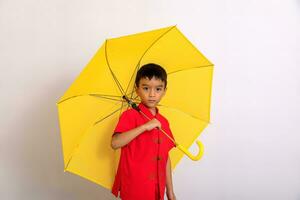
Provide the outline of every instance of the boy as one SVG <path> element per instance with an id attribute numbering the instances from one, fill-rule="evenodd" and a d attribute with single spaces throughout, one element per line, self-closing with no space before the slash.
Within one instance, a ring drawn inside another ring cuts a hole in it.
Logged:
<path id="1" fill-rule="evenodd" d="M 140 97 L 141 101 L 138 107 L 150 120 L 146 118 L 143 114 L 132 108 L 123 112 L 115 129 L 112 138 L 111 145 L 113 149 L 121 148 L 121 154 L 118 169 L 112 189 L 112 193 L 117 197 L 120 190 L 121 200 L 163 200 L 165 189 L 167 189 L 167 194 L 168 200 L 176 200 L 173 190 L 172 181 L 171 164 L 168 153 L 175 146 L 173 142 L 158 129 L 161 128 L 166 131 L 169 136 L 173 138 L 167 119 L 162 116 L 159 112 L 157 105 L 165 94 L 167 83 L 167 75 L 165 70 L 161 66 L 151 63 L 141 67 L 137 73 L 135 82 L 136 90 L 136 94 Z"/>

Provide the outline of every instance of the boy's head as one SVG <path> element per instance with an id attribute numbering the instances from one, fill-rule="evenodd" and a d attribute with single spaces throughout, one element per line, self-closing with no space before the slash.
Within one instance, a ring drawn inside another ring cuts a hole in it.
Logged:
<path id="1" fill-rule="evenodd" d="M 139 69 L 137 73 L 135 82 L 137 95 L 140 97 L 142 103 L 148 107 L 151 108 L 155 108 L 156 106 L 164 95 L 166 91 L 167 81 L 167 74 L 165 70 L 160 66 L 156 64 L 152 63 L 151 63 L 144 65 Z"/>
<path id="2" fill-rule="evenodd" d="M 138 70 L 135 81 L 135 84 L 138 89 L 140 81 L 143 78 L 148 78 L 150 81 L 153 77 L 156 79 L 160 79 L 164 84 L 164 89 L 166 88 L 167 84 L 167 74 L 164 68 L 157 64 L 151 63 L 143 65 L 143 66 Z"/>

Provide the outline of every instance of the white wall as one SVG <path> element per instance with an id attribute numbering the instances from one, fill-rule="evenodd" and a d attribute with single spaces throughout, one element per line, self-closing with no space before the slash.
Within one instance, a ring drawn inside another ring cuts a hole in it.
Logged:
<path id="1" fill-rule="evenodd" d="M 0 89 L 1 93 L 0 102 L 0 200 L 53 200 L 114 199 L 110 192 L 90 182 L 75 175 L 63 172 L 63 162 L 57 110 L 55 103 L 72 82 L 106 38 L 153 29 L 176 24 L 182 31 L 215 65 L 213 87 L 211 124 L 198 138 L 204 143 L 206 150 L 204 158 L 197 163 L 184 158 L 173 173 L 174 188 L 178 200 L 300 200 L 300 194 L 300 113 L 300 27 L 300 0 L 278 0 L 250 1 L 231 0 L 221 1 L 137 0 L 118 1 L 82 0 L 63 1 L 57 0 L 48 1 L 30 0 L 0 0 Z M 191 150 L 196 150 L 194 145 Z"/>

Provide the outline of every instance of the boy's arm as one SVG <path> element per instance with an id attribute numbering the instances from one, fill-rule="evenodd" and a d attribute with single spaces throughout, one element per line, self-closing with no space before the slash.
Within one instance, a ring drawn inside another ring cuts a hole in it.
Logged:
<path id="1" fill-rule="evenodd" d="M 121 133 L 117 133 L 112 137 L 111 146 L 113 149 L 117 149 L 126 145 L 132 140 L 146 130 L 146 127 L 144 125 L 140 125 L 142 126 L 139 126 L 126 132 Z"/>
<path id="2" fill-rule="evenodd" d="M 167 192 L 166 190 L 167 194 L 168 200 L 176 200 L 176 198 L 173 190 L 172 175 L 171 162 L 169 156 L 168 157 L 168 158 L 166 166 L 166 186 Z"/>
<path id="3" fill-rule="evenodd" d="M 117 149 L 122 147 L 126 145 L 136 137 L 142 133 L 147 130 L 151 130 L 156 127 L 161 127 L 161 126 L 160 122 L 156 119 L 155 118 L 142 125 L 132 129 L 126 132 L 124 132 L 120 134 L 116 134 L 112 136 L 111 145 L 111 146 L 113 149 Z"/>

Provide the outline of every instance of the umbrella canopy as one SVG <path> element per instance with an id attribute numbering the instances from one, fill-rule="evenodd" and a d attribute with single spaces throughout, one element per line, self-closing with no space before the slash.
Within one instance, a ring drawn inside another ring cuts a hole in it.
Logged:
<path id="1" fill-rule="evenodd" d="M 69 171 L 110 189 L 113 183 L 117 168 L 120 154 L 120 150 L 112 150 L 111 145 L 111 137 L 120 115 L 130 105 L 123 99 L 124 95 L 131 101 L 139 103 L 139 97 L 135 94 L 134 83 L 136 73 L 140 66 L 149 63 L 156 63 L 164 67 L 168 75 L 168 88 L 165 96 L 158 106 L 160 111 L 169 121 L 175 140 L 185 147 L 190 147 L 210 121 L 210 103 L 213 69 L 213 64 L 174 26 L 150 31 L 106 40 L 83 70 L 62 97 L 57 101 L 62 142 L 65 171 Z M 184 154 L 177 147 L 170 151 L 173 170 Z"/>

